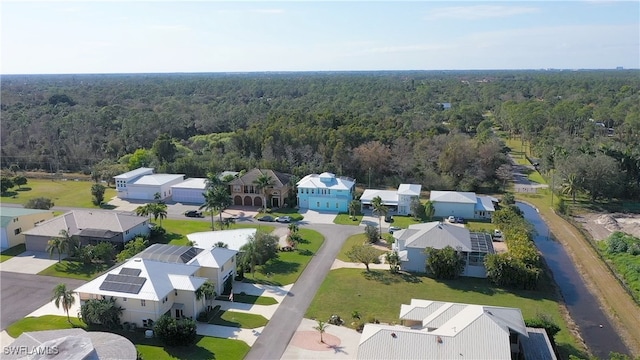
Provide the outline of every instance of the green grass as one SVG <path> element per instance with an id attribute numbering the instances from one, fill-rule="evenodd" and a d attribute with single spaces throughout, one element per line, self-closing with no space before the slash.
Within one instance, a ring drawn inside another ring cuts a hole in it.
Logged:
<path id="1" fill-rule="evenodd" d="M 247 313 L 231 311 L 219 311 L 213 319 L 208 323 L 215 325 L 219 325 L 223 326 L 243 328 L 248 329 L 252 329 L 264 326 L 267 324 L 268 320 L 264 317 L 262 315 L 258 315 Z"/>
<path id="2" fill-rule="evenodd" d="M 471 219 L 467 219 L 466 222 L 465 227 L 467 227 L 470 231 L 475 232 L 480 232 L 493 233 L 494 229 L 496 228 L 494 224 L 492 224 L 490 220 Z"/>
<path id="3" fill-rule="evenodd" d="M 290 216 L 293 222 L 294 221 L 299 221 L 301 220 L 305 217 L 299 213 L 298 210 L 291 208 L 281 208 L 276 210 L 269 213 L 261 212 L 256 215 L 255 218 L 258 218 L 262 216 L 269 215 L 274 217 L 285 216 Z"/>
<path id="4" fill-rule="evenodd" d="M 0 262 L 3 262 L 26 251 L 26 247 L 25 244 L 19 244 L 15 246 L 14 246 L 3 251 L 0 255 Z"/>
<path id="5" fill-rule="evenodd" d="M 155 241 L 157 242 L 174 245 L 178 245 L 185 246 L 188 242 L 186 235 L 195 232 L 200 232 L 211 231 L 211 225 L 210 221 L 184 220 L 164 219 L 161 224 L 166 231 L 166 233 L 163 238 Z M 261 231 L 269 233 L 275 230 L 273 226 L 264 225 L 242 224 L 231 224 L 229 229 L 254 228 L 258 228 Z"/>
<path id="6" fill-rule="evenodd" d="M 271 305 L 278 304 L 277 300 L 272 297 L 263 296 L 247 295 L 248 294 L 242 295 L 238 293 L 234 293 L 233 298 L 234 302 L 250 304 L 261 305 Z"/>
<path id="7" fill-rule="evenodd" d="M 606 251 L 606 241 L 601 241 L 597 243 L 597 249 L 607 261 L 615 270 L 619 277 L 621 276 L 624 282 L 631 291 L 637 302 L 640 297 L 640 256 L 627 253 L 620 253 L 612 254 Z"/>
<path id="8" fill-rule="evenodd" d="M 357 234 L 350 237 L 346 240 L 343 246 L 338 254 L 336 258 L 343 261 L 348 262 L 352 262 L 346 254 L 353 246 L 357 245 L 361 245 L 368 242 L 366 234 L 362 233 L 363 234 Z M 385 251 L 377 250 L 380 253 L 377 255 L 381 255 L 385 253 Z"/>
<path id="9" fill-rule="evenodd" d="M 547 182 L 546 181 L 538 171 L 532 171 L 527 176 L 530 181 L 541 184 L 547 184 Z"/>
<path id="10" fill-rule="evenodd" d="M 339 213 L 336 217 L 333 222 L 336 224 L 345 225 L 352 225 L 359 226 L 359 225 L 362 220 L 363 215 L 357 215 L 355 216 L 356 220 L 353 220 L 349 214 L 345 213 Z"/>
<path id="11" fill-rule="evenodd" d="M 63 259 L 61 262 L 54 264 L 38 273 L 38 275 L 52 276 L 85 280 L 91 280 L 98 276 L 110 268 L 110 265 L 102 263 L 95 263 L 87 265 L 79 261 Z"/>
<path id="12" fill-rule="evenodd" d="M 255 274 L 245 273 L 245 281 L 265 284 L 281 286 L 294 283 L 304 270 L 314 254 L 318 251 L 325 239 L 321 234 L 313 230 L 307 229 L 300 229 L 299 232 L 304 241 L 297 245 L 297 250 L 290 252 L 280 252 L 278 258 L 270 260 L 266 264 L 256 267 Z"/>
<path id="13" fill-rule="evenodd" d="M 146 339 L 143 331 L 130 332 L 126 331 L 112 331 L 127 338 L 136 346 L 143 359 L 221 359 L 240 360 L 244 358 L 250 349 L 244 341 L 202 336 L 197 336 L 195 344 L 190 346 L 179 346 L 175 347 L 165 346 L 156 338 Z M 15 338 L 25 332 L 47 330 L 68 329 L 73 328 L 64 316 L 47 315 L 39 317 L 28 317 L 11 324 L 7 329 L 8 334 Z M 71 321 L 78 327 L 86 328 L 86 325 L 72 316 Z"/>
<path id="14" fill-rule="evenodd" d="M 27 317 L 17 321 L 7 327 L 6 331 L 11 337 L 16 338 L 25 332 L 49 330 L 64 329 L 69 329 L 77 327 L 82 328 L 88 327 L 80 320 L 72 316 L 71 319 L 72 324 L 69 323 L 66 316 L 46 315 L 39 317 Z"/>
<path id="15" fill-rule="evenodd" d="M 28 182 L 19 192 L 17 187 L 10 190 L 0 198 L 2 203 L 12 203 L 25 205 L 29 199 L 40 197 L 50 198 L 56 206 L 95 208 L 100 208 L 92 203 L 91 186 L 95 183 L 90 181 L 68 181 L 37 179 L 28 179 Z M 116 190 L 112 188 L 107 188 L 104 195 L 105 202 L 116 196 Z"/>
<path id="16" fill-rule="evenodd" d="M 538 291 L 508 290 L 492 286 L 486 279 L 464 278 L 448 281 L 437 281 L 425 275 L 392 274 L 385 270 L 373 270 L 369 273 L 359 269 L 337 269 L 331 271 L 325 279 L 305 315 L 306 318 L 319 319 L 328 319 L 333 313 L 345 318 L 346 326 L 355 327 L 349 315 L 358 310 L 363 321 L 375 318 L 384 323 L 399 324 L 398 316 L 401 304 L 409 304 L 412 298 L 521 308 L 524 319 L 535 318 L 539 312 L 547 314 L 562 328 L 556 337 L 562 357 L 567 358 L 569 353 L 584 358 L 586 357 L 577 341 L 570 333 L 560 311 L 554 290 L 547 279 Z"/>
<path id="17" fill-rule="evenodd" d="M 396 226 L 402 228 L 407 228 L 411 225 L 415 224 L 419 224 L 423 222 L 424 221 L 419 220 L 415 220 L 413 217 L 404 215 L 394 215 L 393 218 L 393 222 L 388 226 Z"/>

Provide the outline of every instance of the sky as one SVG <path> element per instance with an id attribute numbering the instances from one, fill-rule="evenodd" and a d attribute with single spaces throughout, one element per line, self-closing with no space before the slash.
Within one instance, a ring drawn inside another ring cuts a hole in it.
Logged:
<path id="1" fill-rule="evenodd" d="M 0 74 L 153 73 L 202 72 L 436 70 L 539 69 L 585 69 L 640 68 L 640 1 L 595 0 L 591 1 L 504 1 L 494 2 L 472 1 L 250 1 L 47 1 L 3 0 L 0 5 Z"/>

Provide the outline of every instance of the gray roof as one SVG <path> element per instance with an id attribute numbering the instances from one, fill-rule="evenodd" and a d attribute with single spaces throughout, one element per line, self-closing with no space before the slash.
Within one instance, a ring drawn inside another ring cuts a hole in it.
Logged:
<path id="1" fill-rule="evenodd" d="M 24 234 L 54 237 L 59 236 L 61 230 L 67 230 L 72 235 L 77 235 L 84 229 L 97 229 L 110 230 L 117 233 L 122 233 L 148 221 L 148 218 L 130 214 L 111 211 L 81 210 L 74 210 L 46 221 L 29 230 L 23 232 Z"/>
<path id="2" fill-rule="evenodd" d="M 535 328 L 527 327 L 528 337 L 522 337 L 521 340 L 522 347 L 527 359 L 546 360 L 556 360 L 557 358 L 554 352 L 549 339 L 545 330 L 541 328 Z"/>
<path id="3" fill-rule="evenodd" d="M 173 263 L 182 263 L 186 264 L 199 254 L 203 249 L 187 246 L 180 246 L 164 244 L 154 244 L 135 256 L 138 258 Z"/>
<path id="4" fill-rule="evenodd" d="M 466 192 L 444 191 L 434 191 L 436 190 L 430 192 L 430 200 L 436 202 L 462 203 L 471 204 L 477 204 L 476 194 L 473 192 Z"/>
<path id="5" fill-rule="evenodd" d="M 118 235 L 118 233 L 107 229 L 94 229 L 88 228 L 86 229 L 82 229 L 79 233 L 78 235 L 82 237 L 100 238 L 105 239 L 110 239 Z"/>
<path id="6" fill-rule="evenodd" d="M 255 185 L 254 183 L 261 175 L 266 175 L 272 178 L 274 188 L 282 187 L 288 185 L 291 175 L 268 169 L 257 169 L 257 168 L 249 171 L 242 176 L 233 180 L 228 184 L 233 185 Z"/>
<path id="7" fill-rule="evenodd" d="M 137 169 L 115 176 L 114 175 L 114 179 L 126 179 L 124 180 L 135 178 L 143 175 L 152 173 L 154 169 L 152 168 L 148 168 L 142 167 Z"/>
<path id="8" fill-rule="evenodd" d="M 428 247 L 438 249 L 442 249 L 449 246 L 460 251 L 471 252 L 494 253 L 493 243 L 490 234 L 470 232 L 467 228 L 451 224 L 438 222 L 430 222 L 426 223 L 410 225 L 409 228 L 394 232 L 393 235 L 397 240 L 404 240 L 404 248 L 412 248 L 425 249 Z"/>

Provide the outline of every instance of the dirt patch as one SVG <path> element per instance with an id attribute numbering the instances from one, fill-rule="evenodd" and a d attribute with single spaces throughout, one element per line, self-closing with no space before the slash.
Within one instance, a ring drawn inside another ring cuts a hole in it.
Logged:
<path id="1" fill-rule="evenodd" d="M 339 338 L 333 335 L 329 334 L 325 332 L 322 336 L 324 342 L 320 342 L 320 336 L 318 332 L 314 331 L 297 331 L 292 338 L 290 344 L 295 346 L 306 350 L 317 351 L 327 351 L 332 350 L 336 347 L 340 346 L 341 342 Z"/>
<path id="2" fill-rule="evenodd" d="M 591 235 L 597 241 L 605 239 L 612 233 L 616 231 L 620 231 L 632 235 L 636 237 L 640 237 L 640 214 L 630 214 L 614 213 L 610 214 L 594 213 L 588 213 L 578 216 L 574 216 L 574 219 L 582 225 Z"/>

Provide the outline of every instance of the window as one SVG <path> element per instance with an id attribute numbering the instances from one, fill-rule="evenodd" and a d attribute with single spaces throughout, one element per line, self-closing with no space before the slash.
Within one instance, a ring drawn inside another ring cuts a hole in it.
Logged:
<path id="1" fill-rule="evenodd" d="M 21 228 L 18 228 L 14 230 L 14 235 L 17 235 L 21 233 Z"/>
<path id="2" fill-rule="evenodd" d="M 311 189 L 311 194 L 314 194 L 314 190 L 316 189 Z"/>
<path id="3" fill-rule="evenodd" d="M 329 208 L 329 202 L 326 203 L 326 208 Z"/>
<path id="4" fill-rule="evenodd" d="M 13 218 L 13 222 L 18 222 L 19 220 L 17 217 L 15 218 Z"/>
<path id="5" fill-rule="evenodd" d="M 336 202 L 336 209 L 340 208 L 339 207 L 339 203 Z"/>
<path id="6" fill-rule="evenodd" d="M 178 296 L 178 291 L 176 290 L 174 290 L 174 295 L 177 296 Z"/>
<path id="7" fill-rule="evenodd" d="M 318 201 L 316 206 L 319 208 L 320 207 L 320 203 Z"/>
<path id="8" fill-rule="evenodd" d="M 221 268 L 221 271 L 224 271 L 224 264 Z"/>
<path id="9" fill-rule="evenodd" d="M 129 230 L 127 230 L 126 229 L 125 234 L 129 234 Z"/>
<path id="10" fill-rule="evenodd" d="M 141 306 L 144 307 L 146 306 L 146 300 L 142 299 L 140 300 L 141 302 Z"/>

